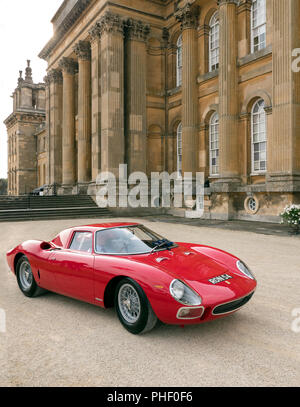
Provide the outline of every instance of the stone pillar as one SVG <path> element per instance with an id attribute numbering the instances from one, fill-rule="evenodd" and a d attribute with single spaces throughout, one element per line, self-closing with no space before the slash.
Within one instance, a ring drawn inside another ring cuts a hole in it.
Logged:
<path id="1" fill-rule="evenodd" d="M 239 110 L 238 97 L 237 45 L 237 0 L 219 0 L 220 36 L 220 57 L 219 80 L 219 99 L 220 143 L 220 177 L 222 182 L 234 182 L 239 181 L 238 137 L 238 114 Z"/>
<path id="2" fill-rule="evenodd" d="M 77 63 L 72 59 L 63 57 L 59 64 L 63 72 L 63 118 L 62 139 L 63 137 L 62 146 L 62 183 L 64 187 L 75 185 L 76 175 L 75 139 L 75 83 L 74 76 L 77 69 Z"/>
<path id="3" fill-rule="evenodd" d="M 252 0 L 240 0 L 238 8 L 238 57 L 241 58 L 251 53 L 251 12 Z"/>
<path id="4" fill-rule="evenodd" d="M 300 47 L 300 28 L 298 19 L 300 14 L 300 0 L 273 0 L 273 115 L 273 130 L 271 135 L 268 128 L 268 181 L 277 183 L 279 190 L 295 189 L 295 181 L 300 189 L 300 139 L 299 135 L 300 121 L 300 72 L 294 72 L 292 64 L 293 60 L 292 54 L 293 50 Z M 276 190 L 276 184 L 272 185 Z"/>
<path id="5" fill-rule="evenodd" d="M 56 187 L 62 183 L 62 80 L 62 72 L 56 69 L 54 69 L 49 72 L 48 76 L 50 81 L 50 129 L 49 138 L 50 146 L 49 144 L 50 156 L 50 185 L 56 185 Z"/>
<path id="6" fill-rule="evenodd" d="M 101 36 L 101 165 L 102 171 L 109 171 L 113 173 L 118 177 L 119 171 L 119 165 L 125 162 L 124 118 L 124 38 L 123 25 L 120 16 L 107 12 L 98 23 L 100 28 Z"/>
<path id="7" fill-rule="evenodd" d="M 197 168 L 197 148 L 198 126 L 198 90 L 197 81 L 198 67 L 197 32 L 198 8 L 187 5 L 179 11 L 176 16 L 181 23 L 183 43 L 183 67 L 182 90 L 182 172 L 191 172 L 195 175 Z"/>
<path id="8" fill-rule="evenodd" d="M 205 175 L 206 180 L 209 176 L 209 164 L 208 155 L 209 141 L 208 143 L 209 137 L 209 125 L 203 122 L 200 126 L 199 144 L 198 153 L 199 154 L 198 161 L 198 167 L 199 171 L 204 173 Z"/>
<path id="9" fill-rule="evenodd" d="M 78 80 L 78 174 L 77 178 L 78 184 L 86 184 L 91 181 L 91 56 L 90 43 L 86 41 L 80 41 L 75 45 L 74 50 L 78 58 L 79 71 Z"/>
<path id="10" fill-rule="evenodd" d="M 146 40 L 151 28 L 140 21 L 129 19 L 126 23 L 125 27 L 126 31 L 126 78 L 125 82 L 126 94 L 125 114 L 126 138 L 126 151 L 125 155 L 129 173 L 140 171 L 146 173 L 147 165 L 147 147 L 146 108 Z"/>
<path id="11" fill-rule="evenodd" d="M 239 153 L 240 171 L 242 183 L 247 185 L 250 180 L 249 174 L 251 173 L 251 113 L 245 112 L 240 115 L 239 126 Z"/>
<path id="12" fill-rule="evenodd" d="M 201 76 L 204 75 L 209 72 L 209 26 L 205 24 L 203 24 L 203 25 L 199 27 L 198 32 L 199 43 L 198 48 L 198 60 L 199 72 Z"/>
<path id="13" fill-rule="evenodd" d="M 101 66 L 100 62 L 101 58 L 101 48 L 100 29 L 97 23 L 89 32 L 91 38 L 90 43 L 91 41 L 91 81 L 92 107 L 91 105 L 92 121 L 91 127 L 92 129 L 92 134 L 91 138 L 92 152 L 91 162 L 92 170 L 92 180 L 96 181 L 97 176 L 101 170 Z"/>
<path id="14" fill-rule="evenodd" d="M 45 87 L 45 101 L 46 121 L 46 134 L 45 149 L 47 156 L 47 168 L 45 178 L 45 182 L 48 186 L 50 183 L 50 150 L 49 145 L 50 147 L 50 140 L 49 142 L 50 136 L 50 78 L 47 76 L 44 77 Z"/>

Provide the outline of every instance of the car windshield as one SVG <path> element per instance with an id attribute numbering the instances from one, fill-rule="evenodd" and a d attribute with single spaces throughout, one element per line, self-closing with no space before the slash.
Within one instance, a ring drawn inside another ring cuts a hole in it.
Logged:
<path id="1" fill-rule="evenodd" d="M 142 254 L 151 253 L 152 251 L 169 249 L 176 246 L 174 243 L 166 239 L 145 227 L 141 225 L 135 226 L 127 226 L 101 230 L 96 233 L 95 249 L 97 253 L 104 254 L 127 255 L 132 254 Z"/>

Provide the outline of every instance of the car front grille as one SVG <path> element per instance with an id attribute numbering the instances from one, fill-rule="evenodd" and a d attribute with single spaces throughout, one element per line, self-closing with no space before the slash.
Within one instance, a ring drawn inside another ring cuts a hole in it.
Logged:
<path id="1" fill-rule="evenodd" d="M 213 315 L 219 315 L 224 314 L 235 311 L 236 310 L 248 303 L 254 294 L 254 292 L 249 295 L 240 299 L 224 304 L 217 306 L 213 311 Z"/>

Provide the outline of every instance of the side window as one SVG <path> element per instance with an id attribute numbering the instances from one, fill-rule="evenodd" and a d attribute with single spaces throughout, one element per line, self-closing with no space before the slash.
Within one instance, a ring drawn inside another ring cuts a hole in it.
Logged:
<path id="1" fill-rule="evenodd" d="M 93 236 L 92 233 L 88 232 L 75 232 L 71 243 L 69 249 L 77 251 L 85 252 L 90 253 L 92 252 L 92 240 Z"/>

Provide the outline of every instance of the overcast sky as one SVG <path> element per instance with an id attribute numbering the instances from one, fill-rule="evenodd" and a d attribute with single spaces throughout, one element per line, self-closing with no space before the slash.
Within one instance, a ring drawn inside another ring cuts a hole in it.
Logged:
<path id="1" fill-rule="evenodd" d="M 11 0 L 1 5 L 0 20 L 0 48 L 1 52 L 0 73 L 0 178 L 7 178 L 7 141 L 6 128 L 3 122 L 12 112 L 13 107 L 11 95 L 16 87 L 19 74 L 19 70 L 25 71 L 27 58 L 31 60 L 31 65 L 33 69 L 33 79 L 35 83 L 42 82 L 45 75 L 47 65 L 46 62 L 38 58 L 38 54 L 52 36 L 52 25 L 50 21 L 61 4 L 62 0 Z"/>

